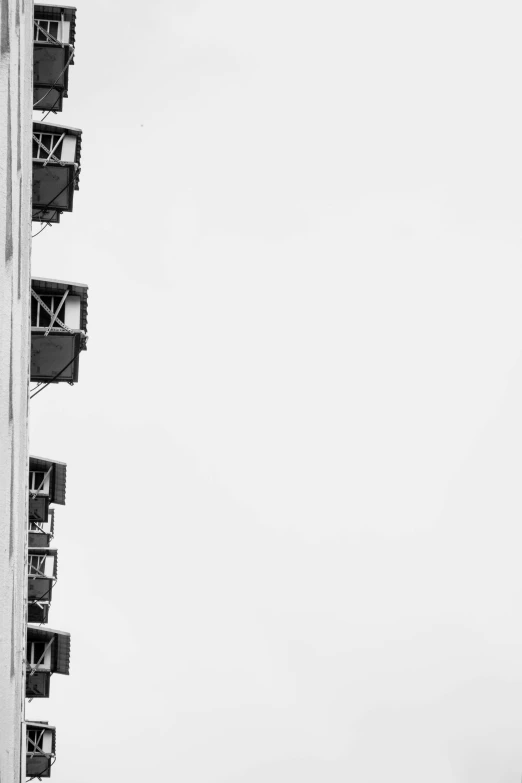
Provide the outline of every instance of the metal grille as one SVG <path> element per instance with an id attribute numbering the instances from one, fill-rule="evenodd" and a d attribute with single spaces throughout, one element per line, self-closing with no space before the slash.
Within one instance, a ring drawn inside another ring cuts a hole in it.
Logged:
<path id="1" fill-rule="evenodd" d="M 40 755 L 46 755 L 43 746 L 43 740 L 45 733 L 45 729 L 33 728 L 27 728 L 27 753 L 29 756 Z"/>
<path id="2" fill-rule="evenodd" d="M 41 489 L 44 481 L 45 475 L 45 471 L 29 471 L 29 490 L 35 492 L 39 492 Z"/>
<path id="3" fill-rule="evenodd" d="M 65 134 L 33 132 L 33 144 L 32 153 L 33 159 L 46 160 L 54 159 L 55 160 L 61 160 L 61 156 L 63 141 Z"/>
<path id="4" fill-rule="evenodd" d="M 45 571 L 46 555 L 30 554 L 28 557 L 28 566 L 29 570 L 28 572 L 29 576 L 45 576 Z"/>
<path id="5" fill-rule="evenodd" d="M 27 643 L 27 664 L 31 665 L 35 664 L 40 665 L 43 660 L 45 656 L 46 648 L 46 641 L 33 641 Z"/>
<path id="6" fill-rule="evenodd" d="M 46 42 L 57 43 L 58 41 L 59 22 L 55 21 L 35 19 L 34 22 L 34 42 Z"/>
<path id="7" fill-rule="evenodd" d="M 49 310 L 54 314 L 58 315 L 59 314 L 63 304 L 63 296 L 54 296 L 44 295 L 39 297 L 41 302 L 33 297 L 31 304 L 31 327 L 46 327 L 50 325 L 51 321 L 51 316 L 48 311 Z M 41 303 L 47 306 L 48 310 L 43 307 Z"/>

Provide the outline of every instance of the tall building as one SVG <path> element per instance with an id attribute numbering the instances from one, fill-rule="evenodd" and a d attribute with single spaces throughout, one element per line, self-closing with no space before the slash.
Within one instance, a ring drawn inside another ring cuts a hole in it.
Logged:
<path id="1" fill-rule="evenodd" d="M 28 370 L 30 351 L 30 302 L 27 292 L 30 286 L 31 268 L 32 107 L 33 9 L 27 1 L 24 8 L 17 0 L 5 0 L 0 7 L 0 95 L 1 117 L 0 146 L 0 244 L 5 260 L 0 266 L 0 596 L 0 721 L 0 776 L 2 781 L 25 781 L 25 728 L 24 724 L 25 678 L 24 658 L 25 654 L 27 569 L 28 461 Z"/>
<path id="2" fill-rule="evenodd" d="M 77 383 L 81 356 L 87 345 L 87 285 L 31 275 L 31 237 L 71 211 L 80 176 L 82 132 L 74 127 L 54 123 L 54 115 L 63 110 L 69 90 L 69 68 L 74 64 L 76 25 L 75 7 L 5 0 L 0 5 L 0 241 L 5 261 L 0 266 L 0 699 L 0 780 L 6 783 L 49 778 L 56 759 L 56 728 L 45 722 L 26 720 L 25 700 L 52 698 L 51 675 L 69 673 L 71 640 L 68 632 L 48 627 L 53 592 L 57 587 L 58 551 L 54 544 L 55 508 L 65 504 L 66 464 L 52 459 L 29 456 L 29 400 L 52 384 Z M 47 111 L 46 116 L 33 119 L 33 111 Z"/>

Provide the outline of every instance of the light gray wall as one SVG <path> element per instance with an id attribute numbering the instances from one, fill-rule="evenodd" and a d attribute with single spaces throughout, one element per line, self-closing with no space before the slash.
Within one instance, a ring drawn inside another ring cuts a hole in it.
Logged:
<path id="1" fill-rule="evenodd" d="M 0 11 L 0 244 L 5 255 L 0 267 L 0 606 L 0 777 L 3 782 L 25 779 L 25 755 L 19 752 L 23 746 L 22 723 L 24 716 L 24 682 L 23 659 L 25 638 L 26 540 L 28 456 L 28 370 L 29 348 L 29 298 L 31 231 L 30 211 L 32 88 L 32 4 L 26 0 L 1 0 Z"/>

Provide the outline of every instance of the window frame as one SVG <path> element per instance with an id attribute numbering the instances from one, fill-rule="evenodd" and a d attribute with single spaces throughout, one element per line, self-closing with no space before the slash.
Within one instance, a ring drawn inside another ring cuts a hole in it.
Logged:
<path id="1" fill-rule="evenodd" d="M 50 498 L 50 470 L 47 471 L 38 469 L 34 470 L 29 469 L 29 492 L 36 496 L 42 495 Z M 37 483 L 34 477 L 38 474 L 43 475 L 43 487 L 41 478 Z"/>
<path id="2" fill-rule="evenodd" d="M 45 470 L 29 470 L 29 490 L 34 492 L 42 490 L 37 489 L 42 485 L 42 482 L 45 478 Z M 38 481 L 36 478 L 37 476 L 41 477 Z"/>
<path id="3" fill-rule="evenodd" d="M 51 651 L 53 639 L 49 640 L 31 640 L 27 642 L 26 655 L 26 665 L 35 670 L 36 671 L 51 671 Z M 35 648 L 36 644 L 38 652 L 35 655 Z M 43 654 L 43 659 L 41 662 L 40 660 Z"/>
<path id="4" fill-rule="evenodd" d="M 65 313 L 65 302 L 62 294 L 38 294 L 38 297 L 47 305 L 54 315 L 59 317 L 61 312 Z M 49 328 L 52 318 L 42 306 L 38 299 L 34 299 L 36 306 L 36 315 L 35 319 L 36 323 L 33 323 L 33 316 L 31 312 L 31 328 Z M 48 319 L 49 323 L 45 324 L 40 324 L 41 312 Z M 50 305 L 48 300 L 52 300 Z"/>
<path id="5" fill-rule="evenodd" d="M 28 553 L 28 578 L 40 577 L 47 578 L 47 579 L 52 578 L 45 573 L 46 561 L 49 554 Z M 33 564 L 36 558 L 36 565 Z"/>
<path id="6" fill-rule="evenodd" d="M 60 20 L 42 19 L 33 18 L 33 43 L 44 43 L 61 44 L 62 32 L 62 25 Z M 50 25 L 56 25 L 56 36 L 50 31 Z"/>
<path id="7" fill-rule="evenodd" d="M 32 138 L 34 144 L 36 144 L 36 156 L 33 149 L 33 160 L 44 161 L 62 161 L 63 142 L 67 133 L 58 133 L 42 131 L 33 131 Z M 43 139 L 44 136 L 52 138 L 48 145 Z"/>

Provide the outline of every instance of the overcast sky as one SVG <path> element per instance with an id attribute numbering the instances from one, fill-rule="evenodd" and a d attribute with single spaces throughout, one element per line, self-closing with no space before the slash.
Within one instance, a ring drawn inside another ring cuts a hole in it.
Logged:
<path id="1" fill-rule="evenodd" d="M 59 568 L 49 625 L 72 633 L 71 677 L 52 677 L 51 698 L 30 703 L 27 714 L 58 726 L 53 783 L 379 783 L 519 783 L 522 775 L 522 157 L 520 10 L 519 2 L 346 0 L 167 0 L 78 0 L 76 63 L 70 72 L 70 96 L 56 122 L 83 128 L 82 175 L 73 211 L 33 242 L 33 275 L 89 283 L 89 348 L 81 357 L 79 384 L 50 387 L 31 403 L 31 453 L 68 463 L 67 505 L 55 513 Z"/>

